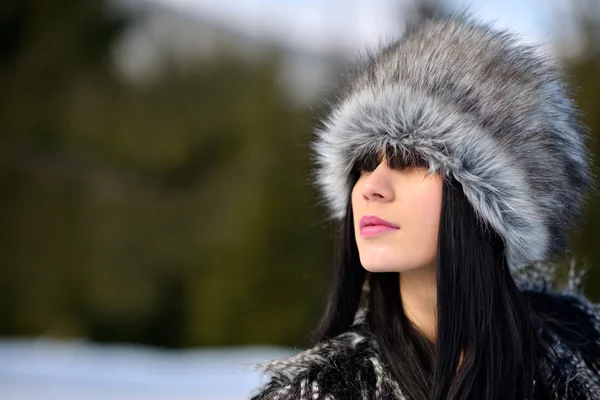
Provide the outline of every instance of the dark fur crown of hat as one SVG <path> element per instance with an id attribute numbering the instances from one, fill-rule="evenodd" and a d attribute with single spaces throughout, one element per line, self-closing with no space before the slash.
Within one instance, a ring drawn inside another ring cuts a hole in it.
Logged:
<path id="1" fill-rule="evenodd" d="M 585 141 L 587 132 L 577 120 L 578 113 L 568 96 L 557 66 L 533 47 L 521 44 L 509 33 L 475 21 L 464 15 L 426 20 L 409 29 L 402 37 L 356 64 L 352 74 L 316 135 L 312 145 L 316 167 L 314 171 L 315 182 L 335 219 L 344 218 L 351 190 L 351 170 L 358 159 L 386 147 L 393 147 L 400 154 L 417 154 L 426 160 L 430 171 L 453 176 L 460 184 L 477 215 L 504 239 L 509 266 L 514 269 L 524 264 L 546 260 L 552 255 L 567 251 L 567 231 L 577 220 L 586 190 L 592 187 Z"/>

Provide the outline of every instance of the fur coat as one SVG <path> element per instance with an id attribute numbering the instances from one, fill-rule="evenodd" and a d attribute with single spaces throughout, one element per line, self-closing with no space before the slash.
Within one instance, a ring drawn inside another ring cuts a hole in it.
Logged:
<path id="1" fill-rule="evenodd" d="M 269 378 L 253 395 L 252 400 L 337 400 L 341 399 L 382 400 L 408 400 L 398 383 L 386 367 L 375 338 L 368 334 L 363 312 L 358 314 L 352 327 L 343 333 L 287 358 L 265 362 L 258 365 Z M 547 280 L 532 279 L 519 283 L 521 290 L 530 300 L 535 311 L 552 316 L 562 322 L 559 329 L 544 327 L 540 333 L 546 356 L 539 365 L 539 375 L 549 393 L 546 398 L 560 400 L 567 399 L 600 399 L 600 305 L 591 303 L 580 290 L 580 279 L 571 274 L 566 288 L 559 290 L 550 286 Z"/>

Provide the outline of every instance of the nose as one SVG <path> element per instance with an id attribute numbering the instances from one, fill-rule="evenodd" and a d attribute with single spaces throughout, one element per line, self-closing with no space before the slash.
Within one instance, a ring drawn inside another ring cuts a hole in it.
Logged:
<path id="1" fill-rule="evenodd" d="M 373 171 L 363 178 L 362 186 L 361 190 L 364 200 L 387 201 L 393 200 L 394 193 L 390 174 L 391 170 L 383 160 Z"/>

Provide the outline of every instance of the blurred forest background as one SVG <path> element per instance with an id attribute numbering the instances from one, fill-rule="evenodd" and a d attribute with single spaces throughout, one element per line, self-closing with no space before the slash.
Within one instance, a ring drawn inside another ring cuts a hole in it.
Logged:
<path id="1" fill-rule="evenodd" d="M 305 343 L 319 315 L 332 255 L 332 227 L 322 221 L 325 215 L 309 180 L 308 144 L 314 128 L 345 55 L 333 52 L 329 58 L 298 54 L 274 44 L 257 43 L 234 32 L 225 32 L 210 24 L 136 2 L 9 0 L 0 3 L 0 255 L 0 336 L 82 337 L 104 342 L 131 342 L 170 347 L 258 344 L 300 345 Z M 569 21 L 571 41 L 563 39 L 557 31 L 555 51 L 560 55 L 593 140 L 589 144 L 600 161 L 600 12 L 595 0 L 575 2 L 569 15 L 557 15 L 557 27 Z M 586 290 L 592 300 L 600 301 L 600 198 L 593 198 L 587 208 L 587 222 L 573 238 L 575 253 L 592 267 L 585 280 Z M 131 73 L 127 55 L 141 51 L 135 36 L 158 17 L 180 21 L 190 44 L 199 50 L 189 57 L 190 50 L 155 41 L 159 53 L 147 52 L 142 71 Z M 410 15 L 423 15 L 443 2 L 417 2 Z M 297 61 L 298 81 L 284 77 L 291 59 Z M 600 177 L 598 161 L 594 161 L 594 172 Z M 578 46 L 569 45 L 575 36 Z"/>

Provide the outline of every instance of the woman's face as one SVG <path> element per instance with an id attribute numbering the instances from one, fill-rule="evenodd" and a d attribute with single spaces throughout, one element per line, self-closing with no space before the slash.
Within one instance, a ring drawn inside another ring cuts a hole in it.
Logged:
<path id="1" fill-rule="evenodd" d="M 382 162 L 371 172 L 362 172 L 352 191 L 352 204 L 356 242 L 361 262 L 365 269 L 372 272 L 400 272 L 423 267 L 435 266 L 442 195 L 442 176 L 438 173 L 428 174 L 428 167 L 408 166 L 397 168 L 389 168 L 384 156 Z M 372 216 L 389 222 L 390 226 L 386 226 Z"/>

